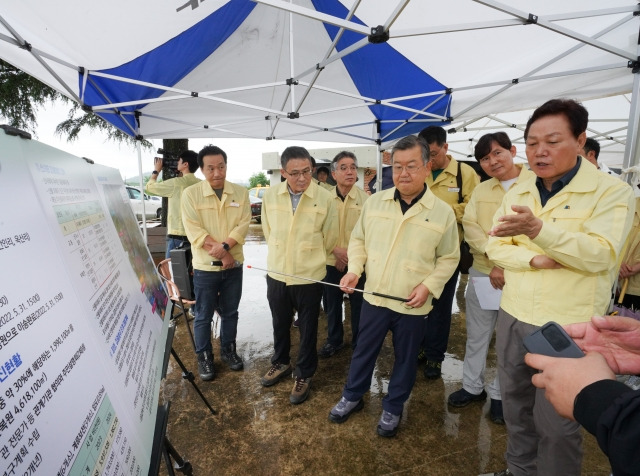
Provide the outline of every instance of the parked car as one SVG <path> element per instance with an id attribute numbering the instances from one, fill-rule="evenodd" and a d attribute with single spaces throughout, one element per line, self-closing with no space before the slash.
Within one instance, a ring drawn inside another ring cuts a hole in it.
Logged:
<path id="1" fill-rule="evenodd" d="M 265 192 L 269 187 L 268 185 L 266 186 L 260 186 L 252 188 L 249 191 L 249 196 L 257 197 L 258 198 L 262 199 Z"/>
<path id="2" fill-rule="evenodd" d="M 162 202 L 160 197 L 152 197 L 146 194 L 141 193 L 139 189 L 131 186 L 126 186 L 127 192 L 130 200 L 130 204 L 136 218 L 142 219 L 143 201 L 142 202 L 144 196 L 144 206 L 146 219 L 160 218 L 162 211 Z"/>
<path id="3" fill-rule="evenodd" d="M 162 210 L 162 197 L 157 196 L 153 195 L 147 195 L 153 203 L 153 207 L 158 207 L 156 211 L 156 218 L 160 219 L 161 218 Z"/>
<path id="4" fill-rule="evenodd" d="M 262 200 L 255 196 L 249 195 L 251 211 L 251 218 L 256 220 L 257 223 L 261 224 L 261 216 Z"/>

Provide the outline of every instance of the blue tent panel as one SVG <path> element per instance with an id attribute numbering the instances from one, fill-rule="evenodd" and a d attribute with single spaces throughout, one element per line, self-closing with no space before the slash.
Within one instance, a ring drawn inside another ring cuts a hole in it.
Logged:
<path id="1" fill-rule="evenodd" d="M 434 91 L 443 91 L 447 88 L 386 43 L 372 43 L 341 59 L 360 93 L 364 96 L 380 99 L 409 96 Z M 380 120 L 408 120 L 414 117 L 415 113 L 373 104 L 369 110 Z M 348 11 L 341 3 L 335 0 L 311 0 L 318 11 L 340 18 L 346 18 Z M 441 125 L 447 122 L 422 123 L 418 122 L 406 124 L 385 140 L 391 140 L 418 132 L 428 125 Z M 339 52 L 361 40 L 363 36 L 353 31 L 344 31 L 336 46 Z M 396 104 L 418 110 L 425 110 L 436 96 L 399 101 Z M 430 107 L 427 112 L 448 117 L 450 104 L 450 95 L 446 95 Z M 380 131 L 382 137 L 398 127 L 398 122 L 382 123 Z M 326 29 L 333 41 L 340 29 L 333 25 L 325 24 Z M 364 25 L 355 15 L 351 21 Z"/>
<path id="2" fill-rule="evenodd" d="M 129 62 L 117 67 L 100 71 L 101 72 L 171 87 L 177 83 L 194 69 L 220 46 L 237 29 L 256 6 L 255 2 L 244 0 L 232 0 L 195 25 L 157 48 Z M 84 93 L 84 102 L 88 105 L 103 104 L 107 101 L 115 103 L 136 100 L 156 98 L 162 95 L 163 91 L 153 88 L 130 84 L 99 77 L 93 77 L 94 85 L 89 82 Z M 132 128 L 136 130 L 135 120 L 131 115 L 121 116 L 110 114 L 97 114 L 126 132 L 132 130 L 123 123 L 127 121 Z M 133 111 L 143 106 L 122 107 L 121 111 Z M 80 90 L 82 90 L 83 78 L 81 74 L 79 78 Z"/>

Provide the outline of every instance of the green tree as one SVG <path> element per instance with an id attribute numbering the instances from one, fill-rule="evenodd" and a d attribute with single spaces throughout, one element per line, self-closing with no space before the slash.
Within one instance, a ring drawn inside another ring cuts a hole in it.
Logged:
<path id="1" fill-rule="evenodd" d="M 126 144 L 132 147 L 136 146 L 136 139 L 118 129 L 92 112 L 84 112 L 81 106 L 42 82 L 8 63 L 0 59 L 0 115 L 12 126 L 31 133 L 35 136 L 37 124 L 36 112 L 38 107 L 42 107 L 55 101 L 62 101 L 70 106 L 68 118 L 56 126 L 56 134 L 65 138 L 70 142 L 77 140 L 83 130 L 97 130 L 103 133 L 108 140 Z M 176 156 L 188 148 L 188 139 L 163 139 L 163 148 L 167 155 Z M 167 198 L 163 202 L 162 224 L 166 225 Z M 152 145 L 149 141 L 141 140 L 141 146 L 146 149 L 151 149 Z M 163 170 L 163 177 L 173 176 L 172 171 L 166 166 Z M 149 180 L 147 175 L 145 182 Z"/>
<path id="2" fill-rule="evenodd" d="M 260 172 L 252 175 L 249 180 L 249 188 L 253 188 L 259 186 L 267 186 L 271 183 L 267 177 L 264 173 L 265 172 Z"/>
<path id="3" fill-rule="evenodd" d="M 56 134 L 67 138 L 71 142 L 76 140 L 83 129 L 97 130 L 105 134 L 108 140 L 135 146 L 136 139 L 124 133 L 92 112 L 85 113 L 78 104 L 37 79 L 16 68 L 0 59 L 0 114 L 8 121 L 9 125 L 34 134 L 37 126 L 36 112 L 38 107 L 42 107 L 56 101 L 61 101 L 71 106 L 68 118 L 56 127 Z M 152 145 L 149 141 L 143 140 L 140 145 L 145 148 L 150 149 Z"/>

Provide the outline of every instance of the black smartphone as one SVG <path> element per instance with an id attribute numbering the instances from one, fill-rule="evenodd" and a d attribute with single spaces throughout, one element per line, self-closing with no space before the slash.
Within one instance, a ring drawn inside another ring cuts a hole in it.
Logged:
<path id="1" fill-rule="evenodd" d="M 585 355 L 579 347 L 560 325 L 555 322 L 551 321 L 542 326 L 542 327 L 524 338 L 523 342 L 524 346 L 528 352 L 555 357 L 579 358 Z"/>

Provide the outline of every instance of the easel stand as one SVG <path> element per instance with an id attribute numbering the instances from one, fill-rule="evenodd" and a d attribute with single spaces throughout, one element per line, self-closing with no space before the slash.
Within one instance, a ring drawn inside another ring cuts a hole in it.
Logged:
<path id="1" fill-rule="evenodd" d="M 182 371 L 182 378 L 189 381 L 204 403 L 213 415 L 218 414 L 215 410 L 210 404 L 199 388 L 195 382 L 195 378 L 192 372 L 187 369 L 182 362 L 173 347 L 171 349 L 171 354 L 180 367 Z"/>
<path id="2" fill-rule="evenodd" d="M 166 435 L 170 402 L 168 402 L 164 405 L 158 407 L 152 451 L 148 476 L 157 476 L 160 468 L 161 455 L 165 463 L 168 475 L 175 476 L 175 469 L 188 476 L 192 476 L 192 467 L 190 462 L 181 456 L 169 440 Z M 172 345 L 175 332 L 175 327 L 174 323 L 169 323 L 162 372 L 162 378 L 166 378 L 169 356 L 172 355 L 182 370 L 182 377 L 190 382 L 202 400 L 213 415 L 217 413 L 207 400 L 195 382 L 195 376 L 184 365 Z"/>
<path id="3" fill-rule="evenodd" d="M 188 476 L 193 476 L 192 467 L 191 463 L 180 455 L 166 436 L 166 428 L 167 426 L 170 402 L 168 402 L 164 405 L 159 407 L 157 415 L 153 446 L 149 471 L 149 476 L 157 476 L 160 468 L 160 455 L 162 455 L 169 476 L 176 476 L 174 469 Z"/>

